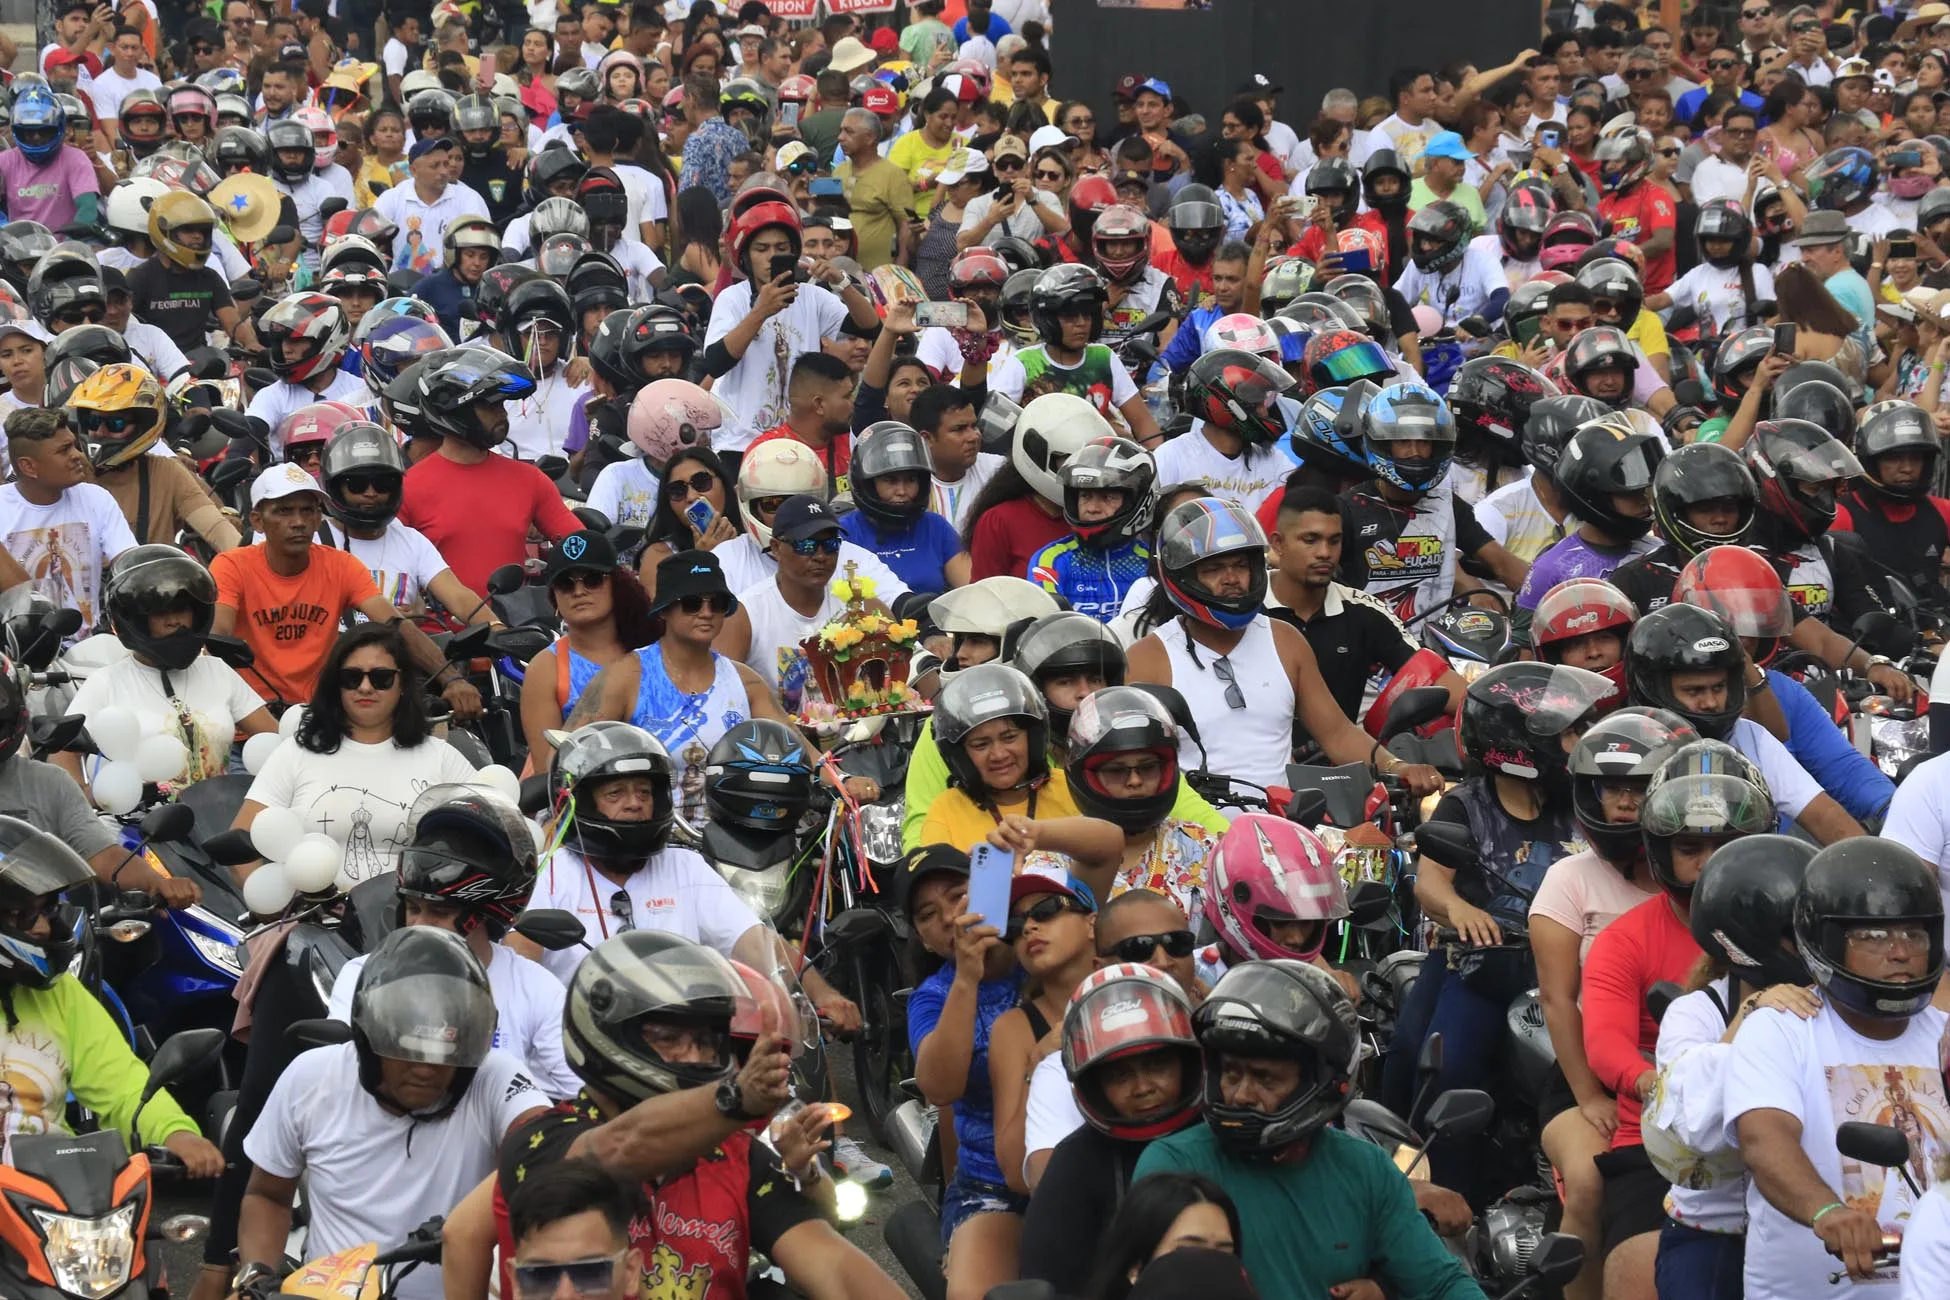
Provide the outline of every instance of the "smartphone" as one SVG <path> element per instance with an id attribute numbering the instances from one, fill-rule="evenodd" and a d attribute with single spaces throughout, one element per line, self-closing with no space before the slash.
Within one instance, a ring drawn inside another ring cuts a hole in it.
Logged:
<path id="1" fill-rule="evenodd" d="M 1888 253 L 1888 258 L 1915 259 L 1918 255 L 1916 242 L 1912 239 L 1891 240 Z"/>
<path id="2" fill-rule="evenodd" d="M 802 105 L 796 102 L 788 102 L 780 106 L 778 121 L 779 126 L 797 128 L 800 118 Z"/>
<path id="3" fill-rule="evenodd" d="M 810 274 L 804 269 L 796 255 L 788 254 L 776 254 L 772 259 L 770 269 L 770 279 L 776 280 L 783 275 L 790 275 L 797 283 L 806 283 Z"/>
<path id="4" fill-rule="evenodd" d="M 1792 322 L 1777 324 L 1774 329 L 1772 350 L 1775 354 L 1792 355 L 1795 351 L 1797 340 L 1797 326 Z"/>
<path id="5" fill-rule="evenodd" d="M 684 510 L 685 517 L 700 536 L 707 531 L 714 517 L 714 512 L 708 501 L 701 499 L 694 499 Z"/>
<path id="6" fill-rule="evenodd" d="M 981 916 L 985 924 L 992 926 L 999 932 L 1006 930 L 1008 924 L 1011 882 L 1014 875 L 1015 862 L 1013 853 L 985 841 L 976 845 L 970 853 L 971 871 L 966 912 Z"/>
<path id="7" fill-rule="evenodd" d="M 1563 128 L 1553 124 L 1540 127 L 1537 133 L 1537 142 L 1540 147 L 1557 148 L 1561 146 L 1563 138 Z"/>
<path id="8" fill-rule="evenodd" d="M 915 304 L 914 315 L 916 326 L 921 328 L 942 327 L 953 329 L 967 329 L 969 320 L 968 304 L 964 302 L 924 302 Z"/>
<path id="9" fill-rule="evenodd" d="M 1894 151 L 1887 156 L 1887 166 L 1894 168 L 1919 168 L 1922 164 L 1922 155 L 1920 151 L 1912 149 Z"/>
<path id="10" fill-rule="evenodd" d="M 1373 268 L 1371 251 L 1365 248 L 1345 250 L 1339 253 L 1340 265 L 1343 272 L 1370 272 Z"/>

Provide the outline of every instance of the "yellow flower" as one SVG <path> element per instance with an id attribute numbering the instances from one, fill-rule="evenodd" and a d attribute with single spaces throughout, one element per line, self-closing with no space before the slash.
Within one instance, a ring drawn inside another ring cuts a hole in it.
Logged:
<path id="1" fill-rule="evenodd" d="M 830 593 L 837 599 L 843 602 L 850 602 L 853 598 L 853 589 L 845 578 L 836 578 L 829 586 Z"/>
<path id="2" fill-rule="evenodd" d="M 866 600 L 874 599 L 876 595 L 876 587 L 872 579 L 867 577 L 856 578 L 854 585 L 861 599 Z"/>
<path id="3" fill-rule="evenodd" d="M 886 625 L 886 621 L 878 615 L 868 614 L 861 618 L 855 625 L 864 635 L 872 636 L 881 632 Z"/>
<path id="4" fill-rule="evenodd" d="M 890 634 L 893 639 L 900 642 L 905 642 L 917 638 L 919 630 L 917 620 L 909 619 L 894 624 Z"/>

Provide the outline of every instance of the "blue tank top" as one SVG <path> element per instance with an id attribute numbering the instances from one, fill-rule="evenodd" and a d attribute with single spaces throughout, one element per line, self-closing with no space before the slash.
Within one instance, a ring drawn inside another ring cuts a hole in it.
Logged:
<path id="1" fill-rule="evenodd" d="M 711 687 L 697 695 L 683 692 L 672 681 L 665 666 L 660 642 L 635 651 L 640 663 L 639 690 L 632 722 L 657 737 L 670 755 L 675 768 L 677 801 L 681 812 L 695 823 L 704 818 L 704 770 L 711 747 L 729 730 L 749 717 L 749 702 L 736 662 L 716 653 L 712 656 L 716 671 Z"/>
<path id="2" fill-rule="evenodd" d="M 555 648 L 560 663 L 566 655 L 567 671 L 567 696 L 561 702 L 564 719 L 573 711 L 581 695 L 601 670 L 602 666 L 574 651 L 569 645 L 565 637 L 557 641 Z"/>

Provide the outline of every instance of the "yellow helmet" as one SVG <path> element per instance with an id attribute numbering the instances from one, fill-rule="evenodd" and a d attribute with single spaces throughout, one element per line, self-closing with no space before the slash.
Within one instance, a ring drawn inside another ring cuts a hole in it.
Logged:
<path id="1" fill-rule="evenodd" d="M 110 364 L 91 373 L 74 389 L 68 400 L 68 420 L 88 447 L 90 460 L 99 473 L 129 464 L 149 450 L 161 435 L 165 420 L 165 404 L 161 386 L 150 372 L 133 364 Z"/>
<path id="2" fill-rule="evenodd" d="M 165 260 L 182 268 L 197 268 L 206 265 L 217 215 L 204 199 L 187 191 L 173 190 L 155 198 L 149 206 L 147 228 L 150 241 Z M 205 227 L 201 247 L 186 245 L 179 237 L 180 231 L 197 226 Z"/>

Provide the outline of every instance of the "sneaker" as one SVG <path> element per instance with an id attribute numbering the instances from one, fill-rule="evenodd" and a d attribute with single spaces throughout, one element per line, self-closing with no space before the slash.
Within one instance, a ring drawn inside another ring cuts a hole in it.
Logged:
<path id="1" fill-rule="evenodd" d="M 893 1171 L 889 1166 L 871 1158 L 857 1140 L 844 1136 L 835 1136 L 829 1155 L 835 1167 L 849 1180 L 868 1188 L 883 1190 L 891 1186 L 893 1181 Z"/>

